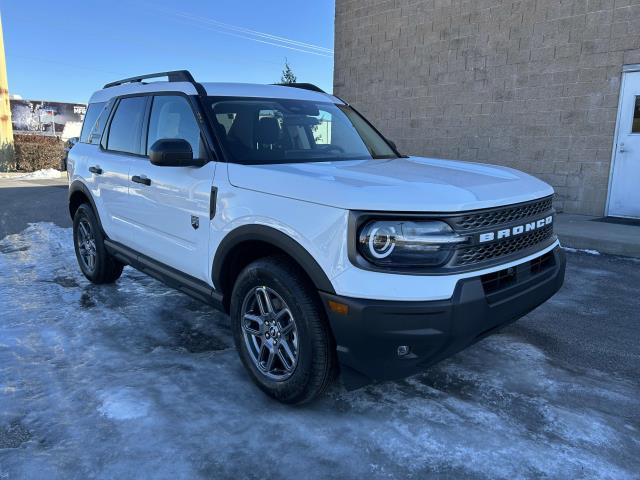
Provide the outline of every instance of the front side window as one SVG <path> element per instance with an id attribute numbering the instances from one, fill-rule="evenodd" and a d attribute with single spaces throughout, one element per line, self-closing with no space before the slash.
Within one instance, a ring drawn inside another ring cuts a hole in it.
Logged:
<path id="1" fill-rule="evenodd" d="M 117 106 L 110 125 L 106 148 L 113 151 L 136 154 L 141 154 L 141 150 L 140 133 L 145 112 L 147 97 L 128 97 L 120 100 Z"/>
<path id="2" fill-rule="evenodd" d="M 636 96 L 635 100 L 634 111 L 634 115 L 632 125 L 632 133 L 635 134 L 639 134 L 640 132 L 640 96 Z"/>
<path id="3" fill-rule="evenodd" d="M 290 163 L 369 159 L 397 158 L 397 154 L 379 134 L 359 115 L 349 107 L 331 103 L 282 99 L 246 99 L 210 98 L 214 116 L 214 127 L 222 144 L 235 162 L 249 164 L 272 163 Z"/>
<path id="4" fill-rule="evenodd" d="M 154 97 L 150 116 L 147 143 L 147 153 L 152 145 L 158 140 L 163 139 L 182 139 L 187 141 L 192 147 L 194 159 L 200 159 L 203 152 L 200 129 L 192 109 L 187 99 L 181 96 L 164 95 Z"/>

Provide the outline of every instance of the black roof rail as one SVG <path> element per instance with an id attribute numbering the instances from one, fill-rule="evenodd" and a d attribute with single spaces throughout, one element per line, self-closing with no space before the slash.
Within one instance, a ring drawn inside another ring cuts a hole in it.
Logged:
<path id="1" fill-rule="evenodd" d="M 196 81 L 192 75 L 188 70 L 178 70 L 174 71 L 161 72 L 132 77 L 108 83 L 103 87 L 104 89 L 128 83 L 141 82 L 146 79 L 163 77 L 167 77 L 169 82 L 188 82 L 195 85 Z"/>
<path id="2" fill-rule="evenodd" d="M 276 83 L 275 85 L 289 87 L 296 88 L 313 91 L 321 93 L 326 93 L 326 92 L 317 86 L 313 84 L 309 83 Z"/>

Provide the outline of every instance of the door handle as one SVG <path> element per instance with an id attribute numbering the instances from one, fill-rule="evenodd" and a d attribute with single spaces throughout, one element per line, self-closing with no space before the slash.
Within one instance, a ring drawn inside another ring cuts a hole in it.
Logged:
<path id="1" fill-rule="evenodd" d="M 143 184 L 149 186 L 151 185 L 151 179 L 150 179 L 146 177 L 136 175 L 131 177 L 133 182 Z"/>
<path id="2" fill-rule="evenodd" d="M 625 147 L 625 145 L 623 142 L 621 145 L 620 143 L 619 152 L 621 153 L 625 153 L 627 151 Z"/>
<path id="3" fill-rule="evenodd" d="M 90 172 L 97 175 L 101 175 L 103 172 L 103 170 L 98 166 L 92 166 L 90 167 L 89 168 L 89 172 Z"/>

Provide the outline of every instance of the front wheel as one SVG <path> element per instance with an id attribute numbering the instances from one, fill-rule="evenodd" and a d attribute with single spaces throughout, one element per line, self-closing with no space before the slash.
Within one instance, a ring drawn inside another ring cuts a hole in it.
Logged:
<path id="1" fill-rule="evenodd" d="M 244 269 L 239 276 L 233 290 L 231 302 L 231 318 L 235 344 L 242 361 L 256 384 L 267 394 L 284 403 L 297 404 L 309 401 L 321 394 L 334 378 L 336 369 L 335 346 L 319 298 L 302 271 L 283 256 L 275 256 L 258 260 Z"/>

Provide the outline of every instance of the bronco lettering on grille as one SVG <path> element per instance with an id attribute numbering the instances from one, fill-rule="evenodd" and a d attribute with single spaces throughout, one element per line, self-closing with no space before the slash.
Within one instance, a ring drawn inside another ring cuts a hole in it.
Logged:
<path id="1" fill-rule="evenodd" d="M 480 234 L 478 238 L 479 243 L 484 243 L 508 238 L 537 230 L 553 223 L 553 216 L 551 216 L 524 224 L 509 228 Z"/>

